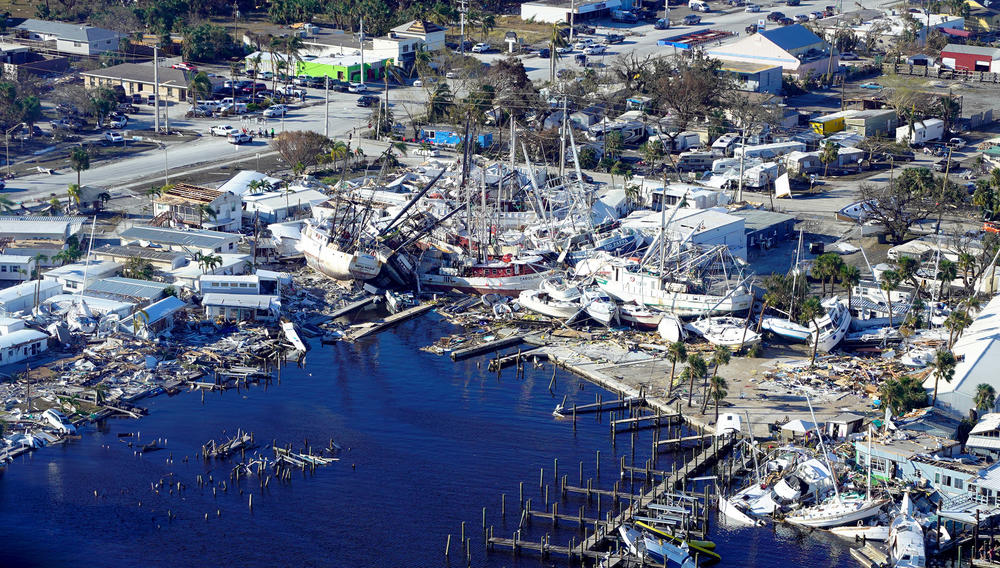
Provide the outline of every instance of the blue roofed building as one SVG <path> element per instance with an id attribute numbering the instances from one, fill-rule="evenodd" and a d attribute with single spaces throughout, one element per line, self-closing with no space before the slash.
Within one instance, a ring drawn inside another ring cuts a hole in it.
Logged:
<path id="1" fill-rule="evenodd" d="M 781 66 L 783 73 L 804 76 L 811 74 L 820 75 L 837 70 L 839 65 L 839 56 L 829 43 L 802 25 L 796 24 L 777 28 L 753 34 L 734 43 L 723 45 L 706 51 L 710 57 L 730 62 L 741 62 L 762 65 L 768 64 Z"/>

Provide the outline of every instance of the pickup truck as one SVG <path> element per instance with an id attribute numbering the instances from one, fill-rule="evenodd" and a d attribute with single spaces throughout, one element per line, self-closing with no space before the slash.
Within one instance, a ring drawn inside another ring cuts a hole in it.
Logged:
<path id="1" fill-rule="evenodd" d="M 300 98 L 305 96 L 305 90 L 300 88 L 296 88 L 291 86 L 283 86 L 277 88 L 276 93 L 279 93 L 288 97 L 293 97 Z"/>
<path id="2" fill-rule="evenodd" d="M 247 143 L 252 143 L 253 139 L 252 136 L 239 131 L 235 131 L 227 136 L 227 140 L 230 144 L 239 145 Z"/>
<path id="3" fill-rule="evenodd" d="M 227 136 L 231 133 L 236 132 L 236 129 L 232 125 L 226 124 L 221 125 L 216 125 L 211 127 L 210 132 L 211 136 Z"/>

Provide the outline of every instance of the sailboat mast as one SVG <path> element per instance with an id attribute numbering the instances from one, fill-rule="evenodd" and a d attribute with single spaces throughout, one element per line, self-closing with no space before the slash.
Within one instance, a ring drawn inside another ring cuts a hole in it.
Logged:
<path id="1" fill-rule="evenodd" d="M 836 473 L 829 459 L 829 456 L 823 443 L 823 438 L 816 419 L 809 395 L 806 392 L 805 396 L 810 412 L 811 417 L 813 421 L 814 428 L 818 437 L 819 444 L 819 448 L 828 467 L 833 481 L 833 486 L 836 498 L 840 502 L 840 497 L 839 490 L 836 478 Z"/>
<path id="2" fill-rule="evenodd" d="M 96 227 L 96 214 L 93 218 L 90 239 L 88 246 L 87 256 L 85 260 L 85 265 L 83 283 L 79 292 L 78 296 L 82 299 L 84 289 L 86 289 L 88 285 L 88 277 L 90 260 Z"/>

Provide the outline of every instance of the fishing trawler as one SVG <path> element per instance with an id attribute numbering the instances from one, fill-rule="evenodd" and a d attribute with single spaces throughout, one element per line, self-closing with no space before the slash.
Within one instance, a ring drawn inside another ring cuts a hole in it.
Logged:
<path id="1" fill-rule="evenodd" d="M 493 293 L 506 296 L 518 296 L 522 291 L 538 289 L 541 283 L 555 274 L 540 255 L 527 255 L 515 258 L 511 255 L 480 261 L 466 255 L 445 253 L 442 259 L 442 263 L 418 274 L 418 281 L 421 289 L 425 291 L 456 291 L 475 294 L 486 294 Z"/>
<path id="2" fill-rule="evenodd" d="M 704 249 L 692 247 L 671 258 L 667 266 L 661 269 L 645 268 L 633 260 L 612 260 L 596 271 L 594 277 L 599 286 L 609 294 L 623 302 L 632 302 L 650 307 L 682 317 L 689 317 L 731 314 L 749 309 L 753 300 L 752 290 L 743 281 L 733 277 L 740 270 L 724 245 Z"/>

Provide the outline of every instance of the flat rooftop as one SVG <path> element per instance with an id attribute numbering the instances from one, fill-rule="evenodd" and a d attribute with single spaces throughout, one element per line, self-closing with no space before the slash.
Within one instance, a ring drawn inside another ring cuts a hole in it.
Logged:
<path id="1" fill-rule="evenodd" d="M 781 66 L 772 64 L 745 62 L 720 59 L 721 65 L 720 70 L 729 72 L 744 73 L 759 73 L 767 70 L 776 68 L 781 69 Z"/>

